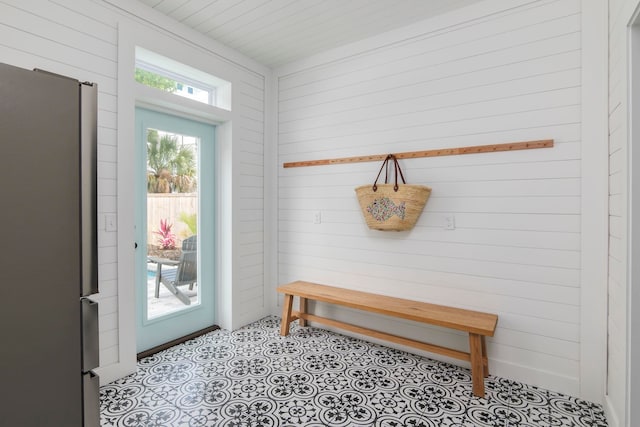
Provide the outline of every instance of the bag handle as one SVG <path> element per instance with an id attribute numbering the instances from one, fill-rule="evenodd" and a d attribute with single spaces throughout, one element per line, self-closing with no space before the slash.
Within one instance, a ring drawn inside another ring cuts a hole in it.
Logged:
<path id="1" fill-rule="evenodd" d="M 395 169 L 395 180 L 394 191 L 397 192 L 399 187 L 398 186 L 398 175 L 399 173 L 403 183 L 404 184 L 406 184 L 406 182 L 401 169 L 398 161 L 394 154 L 393 156 L 392 154 L 393 161 L 394 159 Z"/>
<path id="2" fill-rule="evenodd" d="M 389 159 L 393 157 L 393 155 L 389 153 L 383 162 L 381 167 L 376 178 L 372 187 L 372 189 L 375 193 L 377 190 L 377 182 L 383 169 L 388 163 Z M 385 184 L 387 181 L 387 169 L 385 169 Z"/>
<path id="3" fill-rule="evenodd" d="M 394 191 L 397 192 L 399 188 L 398 183 L 398 173 L 402 180 L 403 184 L 406 184 L 406 182 L 399 164 L 396 157 L 392 154 L 388 154 L 384 161 L 374 182 L 372 189 L 375 193 L 377 190 L 377 182 L 384 167 L 385 170 L 385 185 L 388 181 L 388 165 L 390 158 L 394 163 L 395 174 L 395 178 Z"/>

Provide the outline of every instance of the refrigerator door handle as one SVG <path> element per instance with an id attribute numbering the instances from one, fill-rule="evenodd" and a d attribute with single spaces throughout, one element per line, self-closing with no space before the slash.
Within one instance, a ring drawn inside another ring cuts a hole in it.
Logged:
<path id="1" fill-rule="evenodd" d="M 97 84 L 80 83 L 80 98 L 81 102 L 80 119 L 80 146 L 81 186 L 81 215 L 82 273 L 81 296 L 87 296 L 98 292 L 97 218 Z"/>
<path id="2" fill-rule="evenodd" d="M 99 318 L 98 303 L 87 298 L 81 298 L 82 320 L 82 372 L 87 372 L 99 366 Z"/>

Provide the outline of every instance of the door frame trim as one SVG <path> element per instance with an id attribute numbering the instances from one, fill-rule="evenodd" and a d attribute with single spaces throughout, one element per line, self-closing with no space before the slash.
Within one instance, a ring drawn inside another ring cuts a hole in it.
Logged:
<path id="1" fill-rule="evenodd" d="M 114 329 L 118 339 L 109 350 L 115 352 L 111 357 L 117 360 L 96 370 L 103 385 L 135 372 L 137 368 L 135 327 L 126 327 L 135 324 L 135 288 L 132 284 L 135 277 L 133 221 L 134 194 L 130 184 L 134 178 L 134 146 L 131 142 L 135 129 L 135 104 L 150 102 L 157 107 L 168 108 L 171 99 L 177 109 L 203 119 L 208 119 L 217 123 L 215 137 L 217 152 L 216 164 L 217 176 L 218 207 L 216 228 L 218 232 L 215 252 L 218 257 L 216 277 L 217 291 L 216 321 L 222 328 L 231 329 L 233 317 L 232 284 L 234 266 L 233 245 L 234 222 L 232 217 L 233 193 L 233 158 L 232 130 L 235 118 L 240 116 L 237 111 L 228 111 L 178 97 L 166 98 L 173 95 L 156 91 L 158 105 L 149 98 L 147 88 L 138 91 L 134 78 L 136 45 L 157 52 L 169 58 L 187 58 L 182 62 L 189 63 L 188 58 L 203 54 L 196 46 L 188 45 L 157 30 L 122 19 L 118 25 L 117 148 L 117 194 L 116 198 L 118 231 L 115 237 L 117 248 L 117 275 L 113 280 L 113 294 L 117 299 L 117 308 L 109 315 L 110 329 Z M 240 83 L 236 68 L 231 64 L 222 63 L 211 56 L 206 63 L 209 68 L 202 71 L 218 73 L 235 87 Z M 232 105 L 234 105 L 235 94 L 232 90 Z M 101 324 L 106 321 L 102 315 Z"/>
<path id="2" fill-rule="evenodd" d="M 581 144 L 582 148 L 581 167 L 581 237 L 580 330 L 579 397 L 601 404 L 604 399 L 606 380 L 607 313 L 608 207 L 608 191 L 608 61 L 608 7 L 607 2 L 594 2 L 590 0 L 581 0 L 581 26 L 590 30 L 581 32 L 582 55 L 581 60 L 581 98 Z"/>
<path id="3" fill-rule="evenodd" d="M 627 278 L 626 282 L 627 302 L 627 310 L 626 325 L 627 330 L 626 367 L 626 425 L 635 425 L 640 419 L 640 407 L 634 404 L 640 395 L 640 366 L 631 362 L 637 360 L 640 352 L 640 263 L 633 261 L 640 259 L 640 178 L 633 172 L 640 170 L 640 149 L 634 150 L 634 146 L 640 148 L 640 125 L 633 125 L 640 122 L 640 3 L 638 3 L 628 24 L 627 31 L 627 67 L 628 73 L 627 82 L 628 86 L 627 91 L 627 148 L 628 152 L 627 175 Z"/>

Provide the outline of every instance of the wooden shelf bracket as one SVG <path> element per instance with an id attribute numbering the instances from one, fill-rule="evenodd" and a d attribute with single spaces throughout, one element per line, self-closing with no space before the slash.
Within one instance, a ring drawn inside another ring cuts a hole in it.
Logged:
<path id="1" fill-rule="evenodd" d="M 397 159 L 401 159 L 444 156 L 497 152 L 544 148 L 549 148 L 554 146 L 554 139 L 541 140 L 496 144 L 450 148 L 408 152 L 394 153 Z M 372 155 L 316 160 L 292 162 L 283 163 L 284 168 L 315 166 L 340 164 L 365 162 L 382 161 L 386 158 L 388 154 Z"/>

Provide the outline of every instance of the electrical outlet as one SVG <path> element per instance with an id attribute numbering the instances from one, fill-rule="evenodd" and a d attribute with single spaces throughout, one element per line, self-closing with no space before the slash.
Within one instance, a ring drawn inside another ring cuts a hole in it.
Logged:
<path id="1" fill-rule="evenodd" d="M 316 224 L 320 224 L 321 222 L 321 212 L 319 211 L 315 211 L 314 214 L 313 219 L 313 223 Z"/>
<path id="2" fill-rule="evenodd" d="M 448 230 L 454 230 L 455 228 L 455 219 L 454 215 L 448 215 L 445 217 L 445 221 L 444 228 Z"/>

